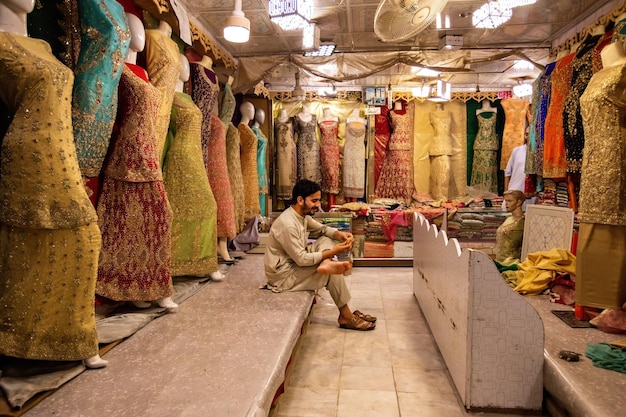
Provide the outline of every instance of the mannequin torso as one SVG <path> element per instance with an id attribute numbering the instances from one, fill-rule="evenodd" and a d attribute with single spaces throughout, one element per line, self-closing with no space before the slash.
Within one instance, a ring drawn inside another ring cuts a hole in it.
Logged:
<path id="1" fill-rule="evenodd" d="M 477 115 L 482 113 L 489 112 L 493 113 L 497 113 L 497 108 L 491 106 L 490 102 L 488 100 L 484 100 L 483 99 L 481 108 L 479 108 L 476 112 Z"/>
<path id="2" fill-rule="evenodd" d="M 184 83 L 188 81 L 190 77 L 190 68 L 188 60 L 184 54 L 180 54 L 181 68 L 179 79 L 176 86 L 175 91 L 179 92 L 183 92 Z"/>
<path id="3" fill-rule="evenodd" d="M 23 0 L 19 1 L 6 1 L 0 2 L 0 32 L 9 32 L 17 35 L 28 36 L 26 20 L 27 14 L 33 10 L 35 2 L 34 0 Z"/>
<path id="4" fill-rule="evenodd" d="M 288 119 L 288 115 L 286 109 L 281 109 L 279 112 L 277 119 L 279 121 L 282 123 L 285 123 Z"/>
<path id="5" fill-rule="evenodd" d="M 298 118 L 305 122 L 310 122 L 312 118 L 312 114 L 310 108 L 310 104 L 304 102 L 302 110 L 298 115 Z"/>
<path id="6" fill-rule="evenodd" d="M 624 64 L 626 63 L 626 54 L 624 51 L 622 42 L 615 42 L 606 46 L 600 53 L 603 67 L 607 67 Z"/>
<path id="7" fill-rule="evenodd" d="M 335 116 L 333 116 L 330 109 L 326 107 L 326 108 L 323 109 L 323 116 L 320 120 L 320 122 L 329 121 L 333 121 L 338 122 L 338 118 Z"/>
<path id="8" fill-rule="evenodd" d="M 127 18 L 131 35 L 130 47 L 126 56 L 125 61 L 126 63 L 136 64 L 137 60 L 137 53 L 143 51 L 146 42 L 145 31 L 143 24 L 139 18 L 135 15 L 131 13 L 126 13 Z"/>

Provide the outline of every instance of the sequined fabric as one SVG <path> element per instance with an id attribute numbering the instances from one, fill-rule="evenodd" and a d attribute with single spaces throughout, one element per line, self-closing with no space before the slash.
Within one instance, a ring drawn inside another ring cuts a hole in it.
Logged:
<path id="1" fill-rule="evenodd" d="M 317 120 L 315 115 L 311 115 L 310 121 L 304 121 L 301 117 L 297 116 L 294 118 L 296 122 L 296 128 L 295 132 L 297 136 L 296 144 L 297 150 L 297 168 L 298 179 L 307 179 L 320 184 L 322 179 L 320 155 L 320 145 L 318 141 L 316 132 Z"/>
<path id="2" fill-rule="evenodd" d="M 193 69 L 192 76 L 192 98 L 202 113 L 202 145 L 203 157 L 206 169 L 206 173 L 217 204 L 217 236 L 230 238 L 236 236 L 235 210 L 227 163 L 226 148 L 226 129 L 219 117 L 217 103 L 219 96 L 219 87 L 215 73 L 198 64 L 190 64 Z M 258 198 L 258 193 L 254 196 Z"/>
<path id="3" fill-rule="evenodd" d="M 496 232 L 495 261 L 502 262 L 508 259 L 513 260 L 519 260 L 521 256 L 522 241 L 524 229 L 525 221 L 524 217 L 520 217 L 509 216 L 505 220 L 497 229 Z"/>
<path id="4" fill-rule="evenodd" d="M 477 117 L 479 128 L 473 147 L 474 152 L 472 164 L 472 169 L 470 185 L 479 190 L 497 193 L 497 151 L 499 147 L 498 138 L 496 132 L 496 114 L 491 112 L 478 113 Z"/>
<path id="5" fill-rule="evenodd" d="M 257 143 L 258 139 L 250 127 L 243 123 L 239 123 L 238 128 L 240 134 L 241 148 L 241 168 L 244 185 L 244 197 L 245 213 L 246 219 L 253 214 L 260 215 L 259 189 L 258 182 L 257 159 Z"/>
<path id="6" fill-rule="evenodd" d="M 593 73 L 597 72 L 602 69 L 603 65 L 602 66 L 601 52 L 604 47 L 611 43 L 615 33 L 619 33 L 619 30 L 616 25 L 615 29 L 605 33 L 595 47 L 592 52 L 592 69 Z M 626 20 L 622 24 L 626 26 Z"/>
<path id="7" fill-rule="evenodd" d="M 452 116 L 449 111 L 435 111 L 429 113 L 429 117 L 430 123 L 434 129 L 434 133 L 429 150 L 430 159 L 429 186 L 429 193 L 433 199 L 447 199 L 449 194 L 450 170 L 450 156 L 452 153 L 452 139 L 451 134 Z"/>
<path id="8" fill-rule="evenodd" d="M 593 64 L 592 60 L 594 47 L 600 38 L 599 36 L 590 39 L 586 48 L 580 51 L 573 63 L 571 87 L 567 96 L 565 106 L 563 113 L 564 137 L 564 144 L 567 163 L 567 173 L 580 173 L 582 158 L 582 153 L 584 146 L 584 130 L 583 126 L 579 100 L 586 88 L 593 73 Z"/>
<path id="9" fill-rule="evenodd" d="M 366 155 L 365 140 L 365 135 L 366 125 L 359 121 L 350 121 L 346 123 L 346 137 L 343 155 L 344 159 L 343 174 L 343 191 L 344 197 L 353 198 L 360 198 L 364 197 L 365 191 L 365 175 L 366 171 L 365 162 Z"/>
<path id="10" fill-rule="evenodd" d="M 263 133 L 260 128 L 252 127 L 253 131 L 257 137 L 257 171 L 259 183 L 259 194 L 267 194 L 269 191 L 269 186 L 267 168 L 266 160 L 267 158 L 267 152 L 268 140 Z"/>
<path id="11" fill-rule="evenodd" d="M 338 194 L 340 191 L 340 153 L 341 149 L 338 140 L 338 122 L 334 120 L 319 121 L 321 137 L 320 156 L 322 172 L 322 177 L 321 188 L 322 192 L 333 194 Z"/>
<path id="12" fill-rule="evenodd" d="M 168 199 L 173 211 L 172 234 L 172 276 L 205 276 L 217 270 L 217 226 L 216 203 L 206 173 L 202 157 L 201 140 L 201 128 L 202 114 L 187 94 L 179 92 L 175 94 L 171 115 L 170 131 L 172 139 L 164 159 L 163 176 Z"/>
<path id="13" fill-rule="evenodd" d="M 78 2 L 78 8 L 81 20 L 81 48 L 75 71 L 75 80 L 73 89 L 72 114 L 76 150 L 82 175 L 86 177 L 96 177 L 100 175 L 109 144 L 117 109 L 117 89 L 121 75 L 125 57 L 129 49 L 130 37 L 123 7 L 116 0 L 86 0 Z"/>
<path id="14" fill-rule="evenodd" d="M 374 183 L 377 184 L 386 154 L 387 148 L 391 133 L 391 130 L 389 122 L 389 108 L 386 106 L 381 106 L 381 113 L 374 116 L 375 123 L 374 130 Z"/>
<path id="15" fill-rule="evenodd" d="M 277 178 L 276 193 L 278 199 L 287 200 L 291 200 L 293 187 L 296 183 L 297 169 L 296 163 L 297 159 L 296 152 L 296 145 L 294 141 L 294 120 L 290 118 L 283 122 L 278 119 L 274 121 L 275 129 L 277 153 Z"/>
<path id="16" fill-rule="evenodd" d="M 375 188 L 375 195 L 379 198 L 386 198 L 402 200 L 406 202 L 410 202 L 414 191 L 413 178 L 413 156 L 412 152 L 413 130 L 413 120 L 412 113 L 407 110 L 402 114 L 393 111 L 389 113 L 390 115 L 391 134 L 381 172 Z"/>
<path id="17" fill-rule="evenodd" d="M 144 71 L 134 64 L 125 63 L 119 87 L 119 102 L 117 123 L 120 127 L 119 132 L 112 138 L 110 156 L 105 163 L 103 185 L 97 208 L 100 228 L 102 232 L 102 246 L 96 291 L 100 295 L 115 300 L 155 300 L 172 295 L 173 290 L 171 276 L 171 237 L 172 211 L 168 202 L 156 150 L 156 123 L 161 93 L 143 77 L 137 76 Z"/>
<path id="18" fill-rule="evenodd" d="M 161 167 L 164 148 L 169 126 L 171 108 L 182 65 L 178 45 L 161 31 L 157 29 L 149 29 L 145 31 L 146 42 L 145 46 L 146 68 L 151 83 L 160 91 L 162 96 L 159 105 L 159 111 L 157 117 L 157 126 L 155 134 L 156 141 L 155 148 Z"/>
<path id="19" fill-rule="evenodd" d="M 617 65 L 605 68 L 594 74 L 580 100 L 585 136 L 585 143 L 581 171 L 579 210 L 579 222 L 626 226 L 626 129 L 624 122 L 626 111 L 626 65 Z"/>
<path id="20" fill-rule="evenodd" d="M 551 91 L 550 102 L 545 122 L 543 149 L 543 176 L 546 178 L 564 178 L 566 175 L 567 164 L 565 152 L 564 137 L 563 112 L 566 104 L 566 99 L 570 90 L 572 75 L 574 52 L 557 61 L 556 67 L 552 73 L 551 78 Z"/>
<path id="21" fill-rule="evenodd" d="M 98 259 L 101 239 L 95 210 L 88 197 L 83 185 L 74 146 L 71 121 L 72 72 L 53 56 L 49 45 L 41 40 L 0 32 L 0 99 L 12 117 L 7 127 L 3 124 L 9 119 L 0 119 L 0 131 L 7 131 L 2 140 L 0 174 L 0 354 L 27 359 L 78 360 L 93 356 L 98 351 L 93 302 Z"/>
<path id="22" fill-rule="evenodd" d="M 500 166 L 500 170 L 505 170 L 510 158 L 511 153 L 514 148 L 523 144 L 524 140 L 526 124 L 528 117 L 530 103 L 526 100 L 512 99 L 506 99 L 501 101 L 505 114 L 505 122 L 502 139 Z"/>
<path id="23" fill-rule="evenodd" d="M 529 173 L 533 172 L 534 173 L 541 176 L 543 175 L 543 160 L 544 148 L 545 126 L 545 121 L 547 116 L 551 95 L 551 88 L 552 84 L 551 75 L 556 67 L 556 62 L 547 64 L 543 73 L 539 78 L 539 89 L 540 91 L 538 103 L 537 102 L 538 109 L 536 117 L 534 121 L 535 129 L 535 147 L 530 155 L 534 157 L 532 171 L 526 171 Z"/>
<path id="24" fill-rule="evenodd" d="M 228 169 L 229 178 L 231 186 L 231 190 L 233 195 L 235 223 L 237 233 L 241 232 L 245 226 L 245 207 L 244 182 L 241 167 L 241 144 L 239 131 L 232 123 L 228 123 L 226 135 L 226 149 Z"/>

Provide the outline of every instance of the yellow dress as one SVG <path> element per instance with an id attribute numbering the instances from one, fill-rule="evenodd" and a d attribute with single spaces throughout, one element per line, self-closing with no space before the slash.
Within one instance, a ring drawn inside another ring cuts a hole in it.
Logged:
<path id="1" fill-rule="evenodd" d="M 146 60 L 146 68 L 151 84 L 155 86 L 162 93 L 162 97 L 159 103 L 159 112 L 157 117 L 156 146 L 157 155 L 160 161 L 160 166 L 162 167 L 164 147 L 168 131 L 170 119 L 170 115 L 176 87 L 180 74 L 182 64 L 180 60 L 178 45 L 161 31 L 157 29 L 146 30 L 146 44 L 145 48 Z"/>
<path id="2" fill-rule="evenodd" d="M 98 349 L 94 310 L 95 284 L 101 240 L 96 213 L 83 184 L 75 150 L 71 119 L 73 73 L 53 56 L 49 45 L 41 40 L 0 32 L 0 99 L 12 117 L 10 124 L 4 126 L 5 117 L 0 118 L 0 132 L 7 131 L 2 141 L 0 168 L 0 289 L 0 355 L 31 359 L 60 360 L 78 360 L 97 355 Z"/>
<path id="3" fill-rule="evenodd" d="M 257 164 L 257 137 L 250 127 L 243 123 L 239 123 L 238 128 L 240 133 L 241 147 L 241 169 L 244 180 L 245 208 L 245 214 L 246 218 L 250 218 L 251 216 L 260 214 L 259 190 Z"/>

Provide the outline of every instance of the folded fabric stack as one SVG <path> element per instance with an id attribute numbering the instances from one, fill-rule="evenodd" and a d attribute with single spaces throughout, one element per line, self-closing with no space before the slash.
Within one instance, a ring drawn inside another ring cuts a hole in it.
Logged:
<path id="1" fill-rule="evenodd" d="M 559 182 L 556 187 L 556 205 L 560 207 L 569 207 L 569 197 L 567 187 L 567 183 L 565 182 Z"/>

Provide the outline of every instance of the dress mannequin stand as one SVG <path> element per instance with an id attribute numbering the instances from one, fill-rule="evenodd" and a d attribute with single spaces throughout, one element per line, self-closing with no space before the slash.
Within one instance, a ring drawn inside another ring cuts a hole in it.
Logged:
<path id="1" fill-rule="evenodd" d="M 257 168 L 259 184 L 259 202 L 261 211 L 260 212 L 261 216 L 266 216 L 266 202 L 268 190 L 268 179 L 266 162 L 268 141 L 261 129 L 261 125 L 265 122 L 265 113 L 263 109 L 256 109 L 255 112 L 254 120 L 251 127 L 258 139 L 257 146 Z"/>
<path id="2" fill-rule="evenodd" d="M 338 126 L 339 122 L 338 118 L 332 115 L 330 108 L 326 107 L 323 110 L 323 116 L 318 122 L 321 134 L 321 150 L 322 178 L 322 191 L 328 194 L 328 205 L 332 208 L 335 204 L 335 200 L 336 196 L 339 192 L 339 167 L 341 150 L 338 141 Z"/>
<path id="3" fill-rule="evenodd" d="M 10 57 L 3 68 L 9 68 L 9 75 L 3 73 L 3 91 L 0 98 L 11 112 L 16 107 L 11 126 L 3 138 L 3 149 L 10 153 L 20 149 L 26 155 L 35 151 L 57 155 L 64 151 L 66 157 L 62 159 L 50 158 L 50 168 L 67 171 L 67 194 L 74 203 L 73 215 L 64 222 L 49 221 L 35 215 L 21 221 L 30 231 L 26 237 L 6 221 L 12 217 L 13 205 L 7 204 L 6 191 L 1 197 L 3 204 L 2 228 L 3 246 L 12 239 L 21 239 L 22 251 L 26 252 L 36 245 L 47 246 L 45 239 L 51 242 L 67 239 L 75 251 L 84 251 L 86 261 L 97 263 L 100 242 L 94 227 L 97 216 L 85 190 L 68 184 L 82 182 L 77 158 L 63 146 L 63 141 L 72 141 L 71 120 L 55 117 L 55 134 L 47 141 L 36 139 L 43 134 L 50 115 L 70 114 L 72 72 L 55 59 L 48 44 L 43 41 L 28 38 L 26 17 L 34 8 L 35 0 L 1 0 L 0 5 L 0 61 Z M 41 249 L 29 255 L 29 267 L 25 270 L 18 267 L 22 254 L 5 247 L 1 281 L 3 290 L 0 294 L 1 304 L 14 303 L 12 309 L 17 310 L 22 306 L 39 304 L 38 292 L 47 286 L 63 305 L 52 305 L 25 313 L 18 312 L 20 318 L 16 320 L 13 312 L 3 313 L 0 355 L 17 356 L 27 359 L 41 359 L 41 349 L 47 349 L 50 357 L 60 360 L 77 360 L 82 355 L 81 351 L 98 352 L 93 305 L 96 270 L 85 271 L 77 283 L 70 274 L 61 273 L 62 266 L 46 271 L 40 267 L 30 267 L 40 263 L 37 257 L 48 256 Z M 31 94 L 17 94 L 34 74 L 40 84 L 48 84 L 45 79 L 55 77 L 55 89 L 53 93 L 42 86 L 37 95 L 36 110 L 42 110 L 42 128 L 29 135 L 35 145 L 16 146 L 15 133 L 24 128 L 20 124 L 25 108 L 31 109 L 27 102 L 7 104 L 6 96 L 27 100 Z M 109 363 L 97 354 L 81 358 L 87 368 L 103 368 Z M 37 203 L 45 201 L 45 196 L 27 187 L 12 193 L 14 198 L 21 198 L 18 192 L 25 192 Z M 55 187 L 54 179 L 44 180 L 34 171 L 28 179 L 47 188 Z M 41 280 L 37 278 L 38 289 L 33 289 L 28 305 L 21 294 L 31 291 L 30 279 L 32 274 L 40 274 Z M 9 161 L 3 163 L 3 181 L 14 175 L 16 167 Z M 40 341 L 51 346 L 31 345 L 31 352 L 24 352 L 24 345 L 26 341 Z M 71 310 L 78 318 L 68 317 L 68 323 L 59 318 L 63 311 Z M 57 202 L 59 212 L 65 212 L 66 198 L 61 197 Z M 60 105 L 64 97 L 68 107 L 56 113 L 55 105 Z M 71 268 L 87 268 L 86 262 L 78 261 Z M 20 77 L 12 64 L 16 60 L 21 64 Z M 71 252 L 57 253 L 58 258 L 71 257 Z M 61 331 L 66 336 L 67 344 L 57 337 Z M 96 244 L 91 246 L 80 239 L 93 239 Z M 16 293 L 15 274 L 19 275 L 19 289 Z M 42 226 L 46 226 L 47 239 L 40 232 Z M 72 292 L 64 292 L 65 285 L 73 287 Z M 44 279 L 44 275 L 55 276 L 52 281 Z M 87 252 L 95 252 L 93 259 L 87 257 Z M 30 169 L 29 164 L 25 164 L 19 169 Z M 62 345 L 61 353 L 53 344 Z M 12 49 L 21 50 L 19 58 L 14 59 L 18 52 Z M 36 320 L 38 324 L 33 326 L 30 320 Z M 78 332 L 88 337 L 77 337 Z M 46 62 L 36 65 L 35 60 Z M 10 80 L 10 89 L 5 83 Z"/>
<path id="4" fill-rule="evenodd" d="M 497 108 L 491 106 L 490 102 L 488 100 L 484 100 L 483 99 L 481 108 L 477 109 L 476 112 L 477 115 L 484 112 L 488 112 L 497 113 Z"/>
<path id="5" fill-rule="evenodd" d="M 365 136 L 366 119 L 360 117 L 360 108 L 355 108 L 346 121 L 346 140 L 343 151 L 344 153 L 344 169 L 343 178 L 344 196 L 346 202 L 357 202 L 359 197 L 354 196 L 360 193 L 362 198 L 365 192 L 364 187 L 365 177 L 364 179 L 365 161 L 365 144 L 364 140 Z M 351 186 L 356 189 L 350 190 Z M 353 195 L 351 191 L 356 192 Z"/>

